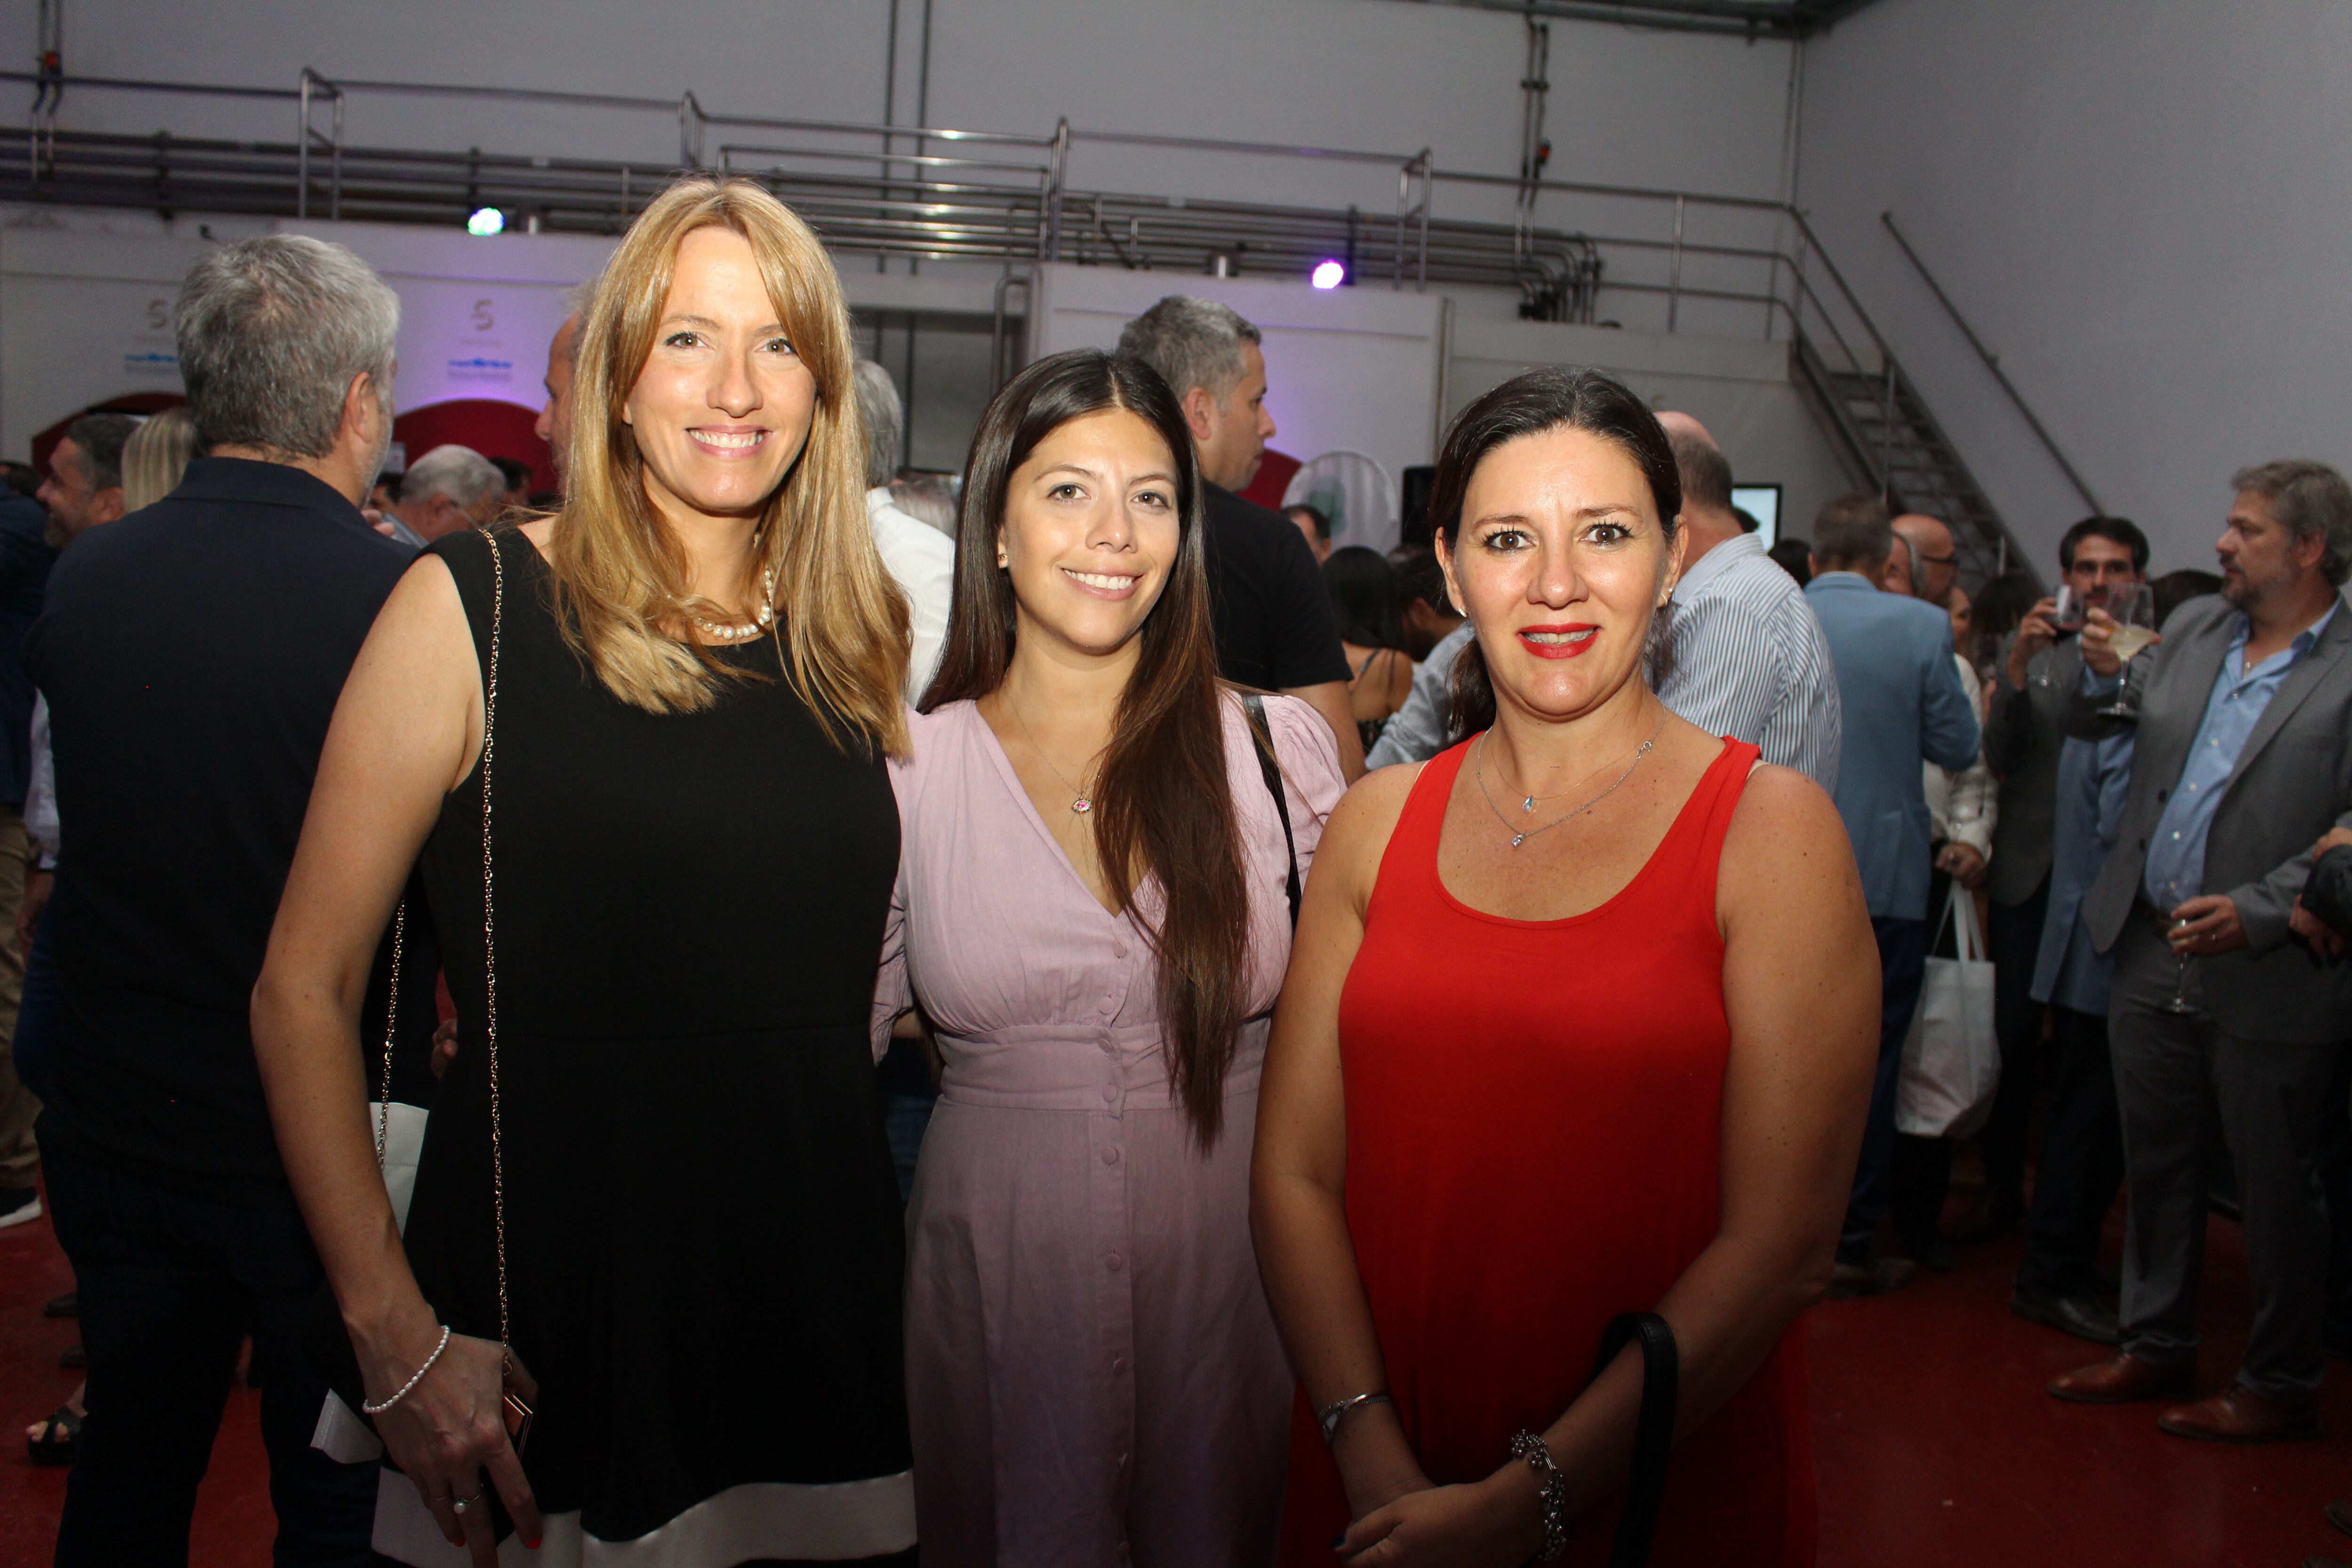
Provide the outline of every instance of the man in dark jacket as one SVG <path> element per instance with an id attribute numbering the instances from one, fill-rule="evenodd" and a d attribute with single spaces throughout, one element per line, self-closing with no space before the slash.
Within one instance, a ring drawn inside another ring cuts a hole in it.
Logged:
<path id="1" fill-rule="evenodd" d="M 89 1364 L 88 1411 L 57 1543 L 60 1566 L 179 1561 L 243 1335 L 254 1335 L 281 1565 L 370 1563 L 375 1468 L 339 1464 L 310 1447 L 328 1386 L 306 1343 L 325 1281 L 279 1162 L 247 1031 L 247 1008 L 335 703 L 351 663 L 413 552 L 372 531 L 357 509 L 388 443 L 397 298 L 349 250 L 306 237 L 275 237 L 223 246 L 192 268 L 178 300 L 178 350 L 203 451 L 170 498 L 79 540 L 56 570 L 26 658 L 49 704 L 60 817 L 69 827 L 51 909 L 62 1015 L 51 1097 L 39 1126 L 58 1234 L 75 1267 Z"/>

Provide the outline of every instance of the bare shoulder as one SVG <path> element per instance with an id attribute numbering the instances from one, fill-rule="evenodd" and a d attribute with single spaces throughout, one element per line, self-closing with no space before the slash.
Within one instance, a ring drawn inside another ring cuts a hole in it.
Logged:
<path id="1" fill-rule="evenodd" d="M 1359 909 L 1368 900 L 1383 854 L 1426 763 L 1374 769 L 1348 788 L 1325 826 L 1315 861 L 1318 877 L 1328 867 L 1352 889 Z"/>
<path id="2" fill-rule="evenodd" d="M 543 553 L 550 550 L 560 514 L 551 513 L 534 517 L 518 526 L 518 531 Z"/>
<path id="3" fill-rule="evenodd" d="M 1748 778 L 1727 832 L 1718 879 L 1720 909 L 1727 919 L 1754 899 L 1786 911 L 1789 900 L 1838 896 L 1850 888 L 1858 893 L 1859 881 L 1846 829 L 1831 795 L 1809 776 L 1792 768 L 1768 764 L 1757 767 Z"/>

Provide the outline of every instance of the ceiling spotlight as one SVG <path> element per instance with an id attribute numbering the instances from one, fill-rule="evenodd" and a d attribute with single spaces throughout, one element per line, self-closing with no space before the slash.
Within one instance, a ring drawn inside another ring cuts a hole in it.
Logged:
<path id="1" fill-rule="evenodd" d="M 507 221 L 502 210 L 493 206 L 486 206 L 472 212 L 467 222 L 467 233 L 480 237 L 496 236 L 503 231 Z"/>
<path id="2" fill-rule="evenodd" d="M 1310 281 L 1315 289 L 1327 290 L 1339 288 L 1345 279 L 1346 268 L 1339 260 L 1328 258 L 1317 263 L 1310 275 Z"/>

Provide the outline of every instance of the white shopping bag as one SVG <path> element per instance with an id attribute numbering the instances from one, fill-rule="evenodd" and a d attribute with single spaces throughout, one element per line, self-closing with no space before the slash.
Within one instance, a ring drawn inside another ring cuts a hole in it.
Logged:
<path id="1" fill-rule="evenodd" d="M 1965 1136 L 1976 1131 L 1990 1114 L 1999 1080 L 2000 1057 L 1994 1028 L 1994 966 L 1987 958 L 1971 893 L 1954 881 L 1933 947 L 1940 945 L 1941 925 L 1948 923 L 1957 931 L 1956 958 L 1927 957 L 1920 1000 L 1903 1049 L 1896 1095 L 1895 1125 L 1900 1132 L 1924 1137 Z"/>

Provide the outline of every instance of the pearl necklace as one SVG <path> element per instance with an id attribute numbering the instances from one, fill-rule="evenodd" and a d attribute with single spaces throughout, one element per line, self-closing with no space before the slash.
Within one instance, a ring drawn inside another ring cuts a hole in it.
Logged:
<path id="1" fill-rule="evenodd" d="M 732 642 L 764 634 L 773 626 L 775 618 L 773 602 L 775 585 L 774 572 L 771 569 L 763 572 L 761 601 L 752 621 L 733 623 L 710 621 L 699 616 L 690 616 L 693 624 L 708 636 L 718 640 Z"/>

